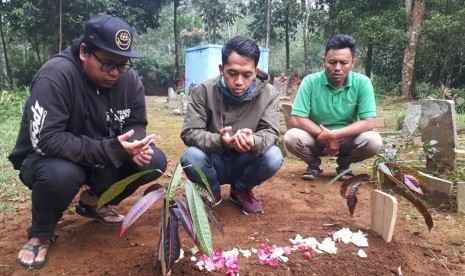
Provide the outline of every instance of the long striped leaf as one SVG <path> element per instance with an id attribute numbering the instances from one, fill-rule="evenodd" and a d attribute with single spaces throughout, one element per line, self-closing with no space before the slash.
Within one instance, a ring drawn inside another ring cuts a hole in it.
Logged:
<path id="1" fill-rule="evenodd" d="M 129 211 L 126 215 L 122 223 L 120 231 L 120 236 L 123 236 L 126 231 L 144 212 L 154 203 L 165 195 L 165 189 L 155 190 L 150 192 L 136 202 Z"/>
<path id="2" fill-rule="evenodd" d="M 190 214 L 188 204 L 185 198 L 175 198 L 175 201 L 177 206 L 178 207 L 173 210 L 175 211 L 178 218 L 181 222 L 186 231 L 196 244 L 199 246 L 198 240 L 193 222 L 192 218 Z"/>
<path id="3" fill-rule="evenodd" d="M 390 181 L 394 186 L 392 189 L 395 193 L 400 195 L 412 203 L 415 207 L 423 216 L 429 231 L 433 226 L 433 221 L 431 215 L 428 210 L 421 201 L 417 197 L 402 181 L 398 179 L 394 176 L 389 168 L 384 164 L 379 163 L 380 170 Z M 399 175 L 397 173 L 396 176 L 404 176 L 399 170 Z"/>
<path id="4" fill-rule="evenodd" d="M 169 217 L 165 216 L 166 212 L 164 212 L 163 216 L 162 233 L 161 233 L 163 245 L 163 251 L 164 255 L 163 257 L 166 267 L 166 273 L 168 274 L 173 266 L 176 260 L 178 260 L 180 255 L 180 241 L 179 237 L 178 228 L 179 225 L 176 217 L 173 212 Z"/>
<path id="5" fill-rule="evenodd" d="M 190 213 L 193 220 L 194 225 L 195 229 L 200 245 L 206 254 L 211 258 L 213 254 L 213 247 L 212 236 L 207 214 L 205 210 L 204 203 L 197 191 L 194 183 L 187 181 L 185 185 L 186 191 L 186 195 Z"/>
<path id="6" fill-rule="evenodd" d="M 412 176 L 417 179 L 419 184 L 423 191 L 425 191 L 426 194 L 430 193 L 432 189 L 432 187 L 428 180 L 424 176 L 419 173 L 419 171 L 413 168 L 403 165 L 397 165 L 400 170 L 401 170 L 402 174 L 407 174 Z"/>
<path id="7" fill-rule="evenodd" d="M 429 231 L 430 231 L 433 226 L 433 220 L 428 210 L 421 201 L 409 192 L 406 192 L 405 190 L 398 186 L 396 186 L 393 190 L 395 191 L 394 192 L 402 196 L 412 203 L 415 207 L 422 215 L 424 219 Z"/>
<path id="8" fill-rule="evenodd" d="M 151 173 L 155 171 L 159 171 L 160 173 L 164 173 L 157 169 L 151 169 L 153 170 L 148 170 L 137 173 L 136 173 L 121 180 L 115 183 L 106 191 L 101 195 L 98 201 L 98 204 L 97 209 L 101 208 L 107 204 L 112 200 L 122 193 L 127 186 L 135 181 L 141 177 L 147 174 Z"/>
<path id="9" fill-rule="evenodd" d="M 219 219 L 216 214 L 210 206 L 204 204 L 206 212 L 209 219 L 211 221 L 215 224 L 223 236 L 224 236 L 224 231 L 222 227 Z"/>

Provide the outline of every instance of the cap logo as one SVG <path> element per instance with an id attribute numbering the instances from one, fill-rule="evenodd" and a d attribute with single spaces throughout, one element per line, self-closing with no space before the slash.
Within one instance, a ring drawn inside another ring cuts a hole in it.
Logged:
<path id="1" fill-rule="evenodd" d="M 122 29 L 117 32 L 115 38 L 116 45 L 122 50 L 128 50 L 131 46 L 131 36 L 129 32 L 129 31 Z"/>

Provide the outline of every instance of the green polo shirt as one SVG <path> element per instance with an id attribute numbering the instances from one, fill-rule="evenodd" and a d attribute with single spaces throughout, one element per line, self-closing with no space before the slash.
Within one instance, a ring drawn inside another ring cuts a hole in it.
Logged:
<path id="1" fill-rule="evenodd" d="M 376 109 L 373 86 L 369 78 L 364 75 L 350 71 L 347 77 L 344 86 L 337 90 L 330 84 L 324 70 L 307 76 L 303 80 L 299 88 L 293 104 L 292 113 L 293 116 L 308 118 L 318 125 L 322 125 L 329 129 L 337 129 L 349 125 L 358 120 L 372 117 L 376 117 Z"/>

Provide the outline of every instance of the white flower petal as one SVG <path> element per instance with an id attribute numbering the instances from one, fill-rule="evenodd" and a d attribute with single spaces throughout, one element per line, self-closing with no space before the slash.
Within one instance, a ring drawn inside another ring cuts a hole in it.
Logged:
<path id="1" fill-rule="evenodd" d="M 194 256 L 198 251 L 199 253 L 199 250 L 197 246 L 195 244 L 191 249 L 191 252 Z"/>
<path id="2" fill-rule="evenodd" d="M 335 254 L 337 253 L 337 249 L 335 245 L 335 241 L 328 237 L 323 240 L 321 244 L 318 245 L 318 249 L 319 249 L 330 254 Z"/>
<path id="3" fill-rule="evenodd" d="M 332 236 L 334 241 L 342 242 L 345 243 L 349 243 L 351 239 L 353 233 L 351 232 L 349 228 L 342 228 L 342 229 L 335 232 L 334 232 Z"/>
<path id="4" fill-rule="evenodd" d="M 368 241 L 366 237 L 366 234 L 364 234 L 359 230 L 358 232 L 354 233 L 353 234 L 350 241 L 355 245 L 361 247 L 368 247 Z"/>
<path id="5" fill-rule="evenodd" d="M 184 251 L 181 247 L 180 250 L 180 254 L 179 258 L 174 262 L 176 263 L 183 258 L 184 258 Z"/>
<path id="6" fill-rule="evenodd" d="M 367 256 L 366 252 L 365 252 L 361 249 L 360 248 L 357 254 L 359 257 L 363 258 L 367 258 Z"/>
<path id="7" fill-rule="evenodd" d="M 239 252 L 246 258 L 247 258 L 251 257 L 252 253 L 250 250 L 243 250 L 239 249 Z"/>
<path id="8" fill-rule="evenodd" d="M 295 238 L 296 239 L 289 239 L 289 241 L 293 244 L 297 244 L 301 243 L 303 238 L 302 237 L 300 234 L 297 234 Z"/>

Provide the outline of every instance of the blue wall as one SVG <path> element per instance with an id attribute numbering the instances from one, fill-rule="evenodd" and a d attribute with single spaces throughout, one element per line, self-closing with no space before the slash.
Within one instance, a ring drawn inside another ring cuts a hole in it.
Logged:
<path id="1" fill-rule="evenodd" d="M 219 75 L 219 65 L 222 63 L 221 58 L 221 52 L 223 45 L 207 44 L 209 45 L 204 45 L 186 49 L 185 69 L 186 85 L 186 92 L 190 84 L 197 84 L 205 80 L 215 77 Z M 260 48 L 260 57 L 258 67 L 263 71 L 268 72 L 269 48 Z"/>

